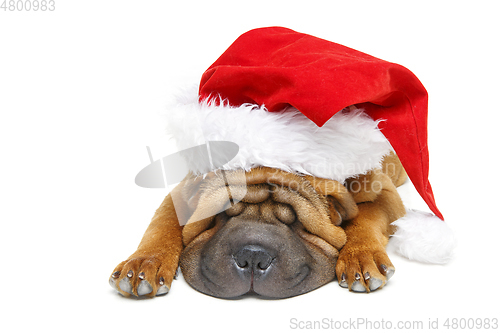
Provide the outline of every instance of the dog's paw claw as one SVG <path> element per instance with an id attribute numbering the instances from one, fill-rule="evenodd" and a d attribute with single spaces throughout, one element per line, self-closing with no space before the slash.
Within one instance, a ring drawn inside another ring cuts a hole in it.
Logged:
<path id="1" fill-rule="evenodd" d="M 109 280 L 109 283 L 112 288 L 118 291 L 119 290 L 116 284 L 116 281 L 117 277 L 115 277 L 112 275 Z"/>
<path id="2" fill-rule="evenodd" d="M 394 275 L 395 271 L 394 267 L 391 267 L 387 268 L 384 272 L 384 274 L 387 280 L 388 280 Z"/>
<path id="3" fill-rule="evenodd" d="M 342 273 L 341 278 L 339 282 L 339 285 L 343 288 L 348 288 L 347 278 L 345 273 Z"/>

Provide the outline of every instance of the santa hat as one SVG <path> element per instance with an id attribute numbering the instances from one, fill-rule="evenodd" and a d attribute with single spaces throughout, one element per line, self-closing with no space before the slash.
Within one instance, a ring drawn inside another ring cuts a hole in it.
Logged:
<path id="1" fill-rule="evenodd" d="M 436 205 L 429 179 L 429 156 L 427 146 L 427 92 L 415 75 L 406 68 L 329 41 L 281 27 L 273 27 L 252 30 L 240 36 L 203 74 L 197 91 L 188 92 L 169 111 L 169 130 L 177 140 L 180 150 L 213 141 L 230 141 L 239 145 L 239 153 L 221 169 L 250 169 L 257 166 L 265 166 L 337 180 L 343 182 L 348 178 L 365 173 L 379 166 L 382 160 L 392 149 L 396 152 L 413 184 L 434 215 L 413 212 L 397 223 L 398 231 L 395 235 L 398 251 L 409 258 L 422 261 L 443 262 L 450 256 L 453 245 L 452 236 L 448 236 L 447 247 L 442 244 L 444 234 L 451 233 Z M 405 228 L 426 227 L 429 219 L 440 228 L 437 244 L 429 244 L 424 232 L 416 242 L 413 231 L 409 234 Z M 205 173 L 205 165 L 201 165 L 192 157 L 188 167 L 195 173 Z"/>

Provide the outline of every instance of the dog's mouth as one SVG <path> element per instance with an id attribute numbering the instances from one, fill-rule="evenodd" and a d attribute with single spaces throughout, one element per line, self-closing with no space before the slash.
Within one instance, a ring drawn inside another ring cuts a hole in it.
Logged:
<path id="1" fill-rule="evenodd" d="M 233 281 L 229 284 L 227 280 L 221 278 L 216 274 L 214 274 L 213 270 L 206 265 L 202 266 L 201 273 L 206 290 L 202 292 L 218 297 L 225 298 L 231 298 L 245 296 L 260 296 L 268 298 L 281 298 L 295 296 L 304 292 L 296 292 L 302 290 L 301 286 L 306 283 L 312 271 L 309 265 L 305 264 L 300 267 L 293 276 L 284 279 L 280 283 L 288 285 L 280 287 L 276 285 L 275 277 L 269 277 L 274 274 L 270 272 L 274 269 L 278 270 L 281 268 L 274 268 L 275 262 L 277 258 L 271 258 L 268 263 L 264 264 L 260 263 L 253 265 L 252 263 L 236 264 L 235 270 L 237 271 L 238 279 Z M 233 258 L 236 263 L 238 259 Z"/>
<path id="2" fill-rule="evenodd" d="M 312 290 L 332 280 L 335 276 L 334 269 L 338 252 L 333 246 L 325 244 L 323 250 L 311 240 L 317 236 L 310 235 L 311 239 L 307 240 L 296 231 L 303 228 L 298 221 L 289 226 L 282 223 L 273 224 L 262 220 L 249 219 L 246 215 L 231 218 L 222 213 L 217 219 L 216 225 L 205 233 L 214 235 L 205 243 L 195 241 L 186 248 L 181 259 L 181 267 L 186 281 L 197 290 L 206 294 L 222 298 L 232 298 L 247 295 L 256 295 L 269 298 L 283 298 L 295 296 Z M 319 237 L 317 242 L 322 243 Z"/>
<path id="3" fill-rule="evenodd" d="M 283 298 L 278 296 L 271 296 L 266 288 L 262 288 L 262 284 L 266 284 L 266 281 L 260 281 L 261 274 L 257 271 L 252 270 L 251 275 L 249 280 L 250 282 L 249 290 L 241 296 L 261 296 L 273 298 Z M 288 279 L 290 286 L 285 289 L 292 291 L 300 289 L 301 285 L 305 282 L 311 272 L 311 268 L 307 265 L 303 265 L 298 271 L 295 276 Z"/>

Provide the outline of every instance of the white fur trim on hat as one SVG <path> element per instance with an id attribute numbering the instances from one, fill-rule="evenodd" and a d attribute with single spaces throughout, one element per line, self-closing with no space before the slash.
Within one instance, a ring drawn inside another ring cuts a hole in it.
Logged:
<path id="1" fill-rule="evenodd" d="M 389 243 L 389 247 L 394 249 L 399 254 L 411 260 L 427 263 L 444 264 L 451 260 L 456 244 L 456 240 L 453 231 L 448 225 L 433 214 L 414 210 L 408 210 L 405 216 L 392 223 L 398 228 Z"/>
<path id="2" fill-rule="evenodd" d="M 383 157 L 391 151 L 391 146 L 378 127 L 378 123 L 358 109 L 336 113 L 324 126 L 319 127 L 293 107 L 280 112 L 268 112 L 264 106 L 249 104 L 234 107 L 222 102 L 218 105 L 209 101 L 199 102 L 196 89 L 179 96 L 177 102 L 168 108 L 168 132 L 176 139 L 179 150 L 204 144 L 208 141 L 230 141 L 239 145 L 239 151 L 235 158 L 222 167 L 227 170 L 240 169 L 248 170 L 258 166 L 264 166 L 336 180 L 342 182 L 351 177 L 362 174 L 380 166 Z M 204 174 L 205 166 L 196 165 L 201 159 L 191 158 L 187 165 L 194 174 Z"/>

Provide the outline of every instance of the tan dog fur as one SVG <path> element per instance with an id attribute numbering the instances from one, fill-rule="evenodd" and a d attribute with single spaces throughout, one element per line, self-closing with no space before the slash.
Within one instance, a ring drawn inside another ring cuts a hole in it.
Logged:
<path id="1" fill-rule="evenodd" d="M 306 229 L 298 232 L 300 236 L 319 247 L 327 248 L 339 253 L 335 271 L 340 285 L 352 289 L 354 283 L 361 284 L 369 291 L 369 280 L 375 278 L 381 281 L 383 286 L 395 270 L 385 251 L 388 240 L 393 231 L 390 224 L 405 214 L 405 209 L 396 188 L 406 180 L 406 174 L 397 156 L 392 153 L 384 159 L 381 169 L 376 169 L 364 175 L 349 179 L 343 184 L 335 181 L 308 176 L 302 176 L 275 169 L 265 168 L 257 168 L 245 173 L 249 193 L 240 205 L 237 204 L 227 210 L 228 214 L 237 214 L 246 201 L 259 203 L 262 212 L 277 216 L 283 221 L 297 217 Z M 120 289 L 119 281 L 127 276 L 132 286 L 132 293 L 136 295 L 139 282 L 146 279 L 153 289 L 148 296 L 155 296 L 158 288 L 164 285 L 170 288 L 179 263 L 180 255 L 184 247 L 197 238 L 211 237 L 216 228 L 206 231 L 213 223 L 215 216 L 198 220 L 195 215 L 208 210 L 216 210 L 218 191 L 224 187 L 224 182 L 218 184 L 212 174 L 205 178 L 190 178 L 191 186 L 179 185 L 165 199 L 156 212 L 137 249 L 129 258 L 121 263 L 114 269 L 111 280 L 121 294 L 129 297 L 130 294 Z M 272 186 L 281 185 L 274 195 L 280 196 L 278 203 L 267 198 L 259 198 L 259 186 Z M 178 195 L 186 198 L 186 194 L 178 192 L 198 190 L 186 201 L 175 205 L 184 205 L 183 209 L 177 209 L 179 214 L 191 214 L 191 216 L 177 216 L 172 196 Z M 185 226 L 179 225 L 179 220 L 189 220 Z M 232 191 L 237 191 L 237 187 L 231 187 Z M 300 195 L 290 195 L 295 191 Z M 206 185 L 213 186 L 207 190 Z"/>

